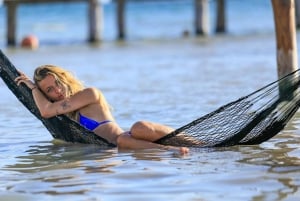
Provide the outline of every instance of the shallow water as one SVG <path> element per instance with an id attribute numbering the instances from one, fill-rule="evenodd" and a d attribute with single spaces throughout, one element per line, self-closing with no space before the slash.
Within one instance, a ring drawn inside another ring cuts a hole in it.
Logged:
<path id="1" fill-rule="evenodd" d="M 300 197 L 300 148 L 300 116 L 299 111 L 282 132 L 270 140 L 259 145 L 193 149 L 189 155 L 183 156 L 167 151 L 155 150 L 129 151 L 119 151 L 115 149 L 101 149 L 94 145 L 70 144 L 55 140 L 37 119 L 27 111 L 8 89 L 4 83 L 0 80 L 0 149 L 0 200 L 121 200 L 197 200 L 201 201 L 228 200 L 232 201 L 239 200 L 259 201 L 272 200 L 298 201 Z M 131 38 L 123 42 L 107 40 L 97 45 L 90 45 L 80 42 L 81 33 L 74 32 L 75 40 L 80 41 L 73 43 L 64 39 L 70 39 L 69 31 L 53 44 L 53 32 L 61 32 L 59 28 L 48 34 L 42 32 L 40 49 L 33 51 L 17 48 L 8 48 L 2 45 L 2 49 L 16 67 L 30 75 L 36 66 L 47 63 L 59 65 L 71 70 L 88 86 L 96 86 L 102 91 L 114 109 L 114 114 L 118 122 L 124 129 L 128 129 L 133 122 L 142 119 L 163 123 L 176 128 L 212 111 L 220 106 L 252 92 L 277 78 L 276 67 L 276 48 L 272 25 L 265 17 L 270 15 L 270 11 L 266 10 L 263 4 L 252 19 L 261 18 L 262 23 L 247 27 L 243 23 L 247 18 L 235 19 L 239 26 L 231 28 L 228 35 L 215 35 L 204 38 L 188 37 L 183 39 L 176 34 L 164 33 L 165 27 L 159 27 L 150 33 L 145 27 L 139 32 L 131 33 Z M 230 5 L 241 6 L 238 1 L 231 1 Z M 141 14 L 140 20 L 152 21 Z M 50 27 L 40 25 L 38 31 Z M 22 28 L 19 32 L 24 33 L 29 29 Z M 170 23 L 169 19 L 164 21 L 164 26 Z M 239 11 L 247 13 L 247 9 L 243 8 Z M 23 20 L 29 23 L 35 20 Z M 186 20 L 191 19 L 185 14 Z M 133 25 L 138 22 L 131 20 Z"/>
<path id="2" fill-rule="evenodd" d="M 103 150 L 94 145 L 67 144 L 53 139 L 46 129 L 20 104 L 1 81 L 0 86 L 2 97 L 1 101 L 0 128 L 1 200 L 35 200 L 41 198 L 45 200 L 132 200 L 161 200 L 166 199 L 183 200 L 298 200 L 300 196 L 299 185 L 300 172 L 299 127 L 300 116 L 297 112 L 295 117 L 281 133 L 262 145 L 204 149 L 192 149 L 190 155 L 182 157 L 171 152 L 158 150 L 130 151 L 120 152 L 116 149 Z M 49 46 L 33 51 L 8 48 L 5 53 L 15 65 L 27 73 L 31 73 L 35 66 L 49 62 L 63 66 L 71 70 L 89 86 L 95 86 L 101 89 L 114 109 L 115 118 L 125 130 L 136 120 L 143 119 L 159 122 L 175 127 L 180 126 L 215 109 L 219 106 L 249 93 L 276 79 L 274 40 L 273 35 L 261 35 L 255 37 L 243 36 L 237 37 L 225 36 L 203 39 L 190 38 L 171 41 L 167 40 L 105 43 L 99 46 L 80 45 L 68 46 Z M 260 42 L 264 42 L 264 47 L 256 47 Z"/>

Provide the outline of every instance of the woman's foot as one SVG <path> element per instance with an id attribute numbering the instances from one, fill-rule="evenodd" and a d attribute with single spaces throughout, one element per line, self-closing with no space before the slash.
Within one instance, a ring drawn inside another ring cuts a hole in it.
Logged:
<path id="1" fill-rule="evenodd" d="M 180 154 L 185 155 L 189 153 L 189 148 L 185 147 L 181 147 L 179 148 Z"/>
<path id="2" fill-rule="evenodd" d="M 167 146 L 167 149 L 170 150 L 175 151 L 180 153 L 178 154 L 185 155 L 189 153 L 189 148 L 185 147 L 181 147 Z"/>

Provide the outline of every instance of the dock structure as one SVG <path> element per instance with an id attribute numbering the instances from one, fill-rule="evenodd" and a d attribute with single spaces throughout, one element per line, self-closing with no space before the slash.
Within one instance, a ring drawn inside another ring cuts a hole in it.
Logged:
<path id="1" fill-rule="evenodd" d="M 103 17 L 103 8 L 100 0 L 4 0 L 4 4 L 7 9 L 7 44 L 11 46 L 15 46 L 17 42 L 16 43 L 17 21 L 17 9 L 20 4 L 26 4 L 49 3 L 66 3 L 83 2 L 88 4 L 88 23 L 89 21 L 88 30 L 88 42 L 97 42 L 101 41 L 102 37 Z M 209 5 L 208 7 L 209 0 L 194 0 L 194 8 L 195 17 L 194 21 L 195 29 L 195 34 L 201 36 L 208 35 L 209 25 Z M 117 39 L 122 40 L 126 38 L 126 2 L 134 0 L 112 0 L 112 2 L 116 4 L 116 17 Z M 216 32 L 225 32 L 225 0 L 217 0 L 217 25 Z"/>
<path id="2" fill-rule="evenodd" d="M 102 29 L 102 20 L 101 22 L 102 16 L 102 9 L 100 4 L 98 7 L 98 0 L 4 0 L 4 4 L 7 8 L 7 44 L 13 46 L 17 45 L 16 44 L 16 40 L 17 22 L 17 9 L 20 4 L 25 4 L 48 3 L 62 3 L 60 2 L 66 3 L 83 2 L 88 3 L 88 17 L 89 21 L 88 32 L 89 37 L 88 40 L 90 42 L 96 42 L 100 41 L 101 36 L 100 35 L 102 32 L 101 27 Z"/>
<path id="3" fill-rule="evenodd" d="M 195 34 L 198 36 L 204 36 L 209 34 L 209 0 L 194 0 L 194 20 Z M 129 1 L 134 1 L 132 0 L 115 0 L 117 9 L 116 14 L 118 33 L 118 39 L 124 39 L 126 36 L 125 24 L 126 24 L 125 14 L 126 12 L 126 2 Z M 217 7 L 217 14 L 216 23 L 218 27 L 216 28 L 216 32 L 220 33 L 221 32 L 225 32 L 225 14 L 226 16 L 225 9 L 225 0 L 218 0 L 216 1 Z M 152 1 L 154 0 L 150 0 L 148 1 Z"/>

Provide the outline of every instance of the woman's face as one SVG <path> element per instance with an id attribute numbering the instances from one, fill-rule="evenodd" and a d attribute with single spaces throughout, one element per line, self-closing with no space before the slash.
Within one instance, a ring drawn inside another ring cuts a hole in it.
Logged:
<path id="1" fill-rule="evenodd" d="M 42 80 L 38 83 L 39 87 L 48 98 L 52 101 L 57 101 L 62 100 L 66 98 L 66 91 L 63 86 L 59 84 L 56 80 L 54 76 L 49 74 Z"/>

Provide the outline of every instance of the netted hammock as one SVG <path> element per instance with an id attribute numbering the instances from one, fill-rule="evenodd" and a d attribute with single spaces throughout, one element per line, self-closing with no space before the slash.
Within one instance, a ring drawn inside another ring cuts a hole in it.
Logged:
<path id="1" fill-rule="evenodd" d="M 236 145 L 246 145 L 259 144 L 271 138 L 280 132 L 297 111 L 299 107 L 300 100 L 299 87 L 299 69 L 278 80 L 269 84 L 254 92 L 237 100 L 225 105 L 214 111 L 178 129 L 157 141 L 157 143 L 168 145 L 172 145 L 206 147 L 227 146 Z"/>
<path id="2" fill-rule="evenodd" d="M 214 111 L 179 128 L 156 142 L 165 145 L 197 147 L 205 147 L 228 146 L 247 144 L 259 144 L 271 138 L 280 132 L 297 111 L 300 103 L 299 84 L 299 78 L 298 69 L 282 78 L 265 86 L 258 90 L 244 97 L 225 105 Z M 109 147 L 113 147 L 114 145 L 90 131 L 86 129 L 76 122 L 63 115 L 47 119 L 42 118 L 35 104 L 30 90 L 25 85 L 17 86 L 14 80 L 19 74 L 14 66 L 0 50 L 0 73 L 1 77 L 8 87 L 27 109 L 41 121 L 54 138 L 75 143 L 82 143 L 97 144 L 104 148 Z"/>

